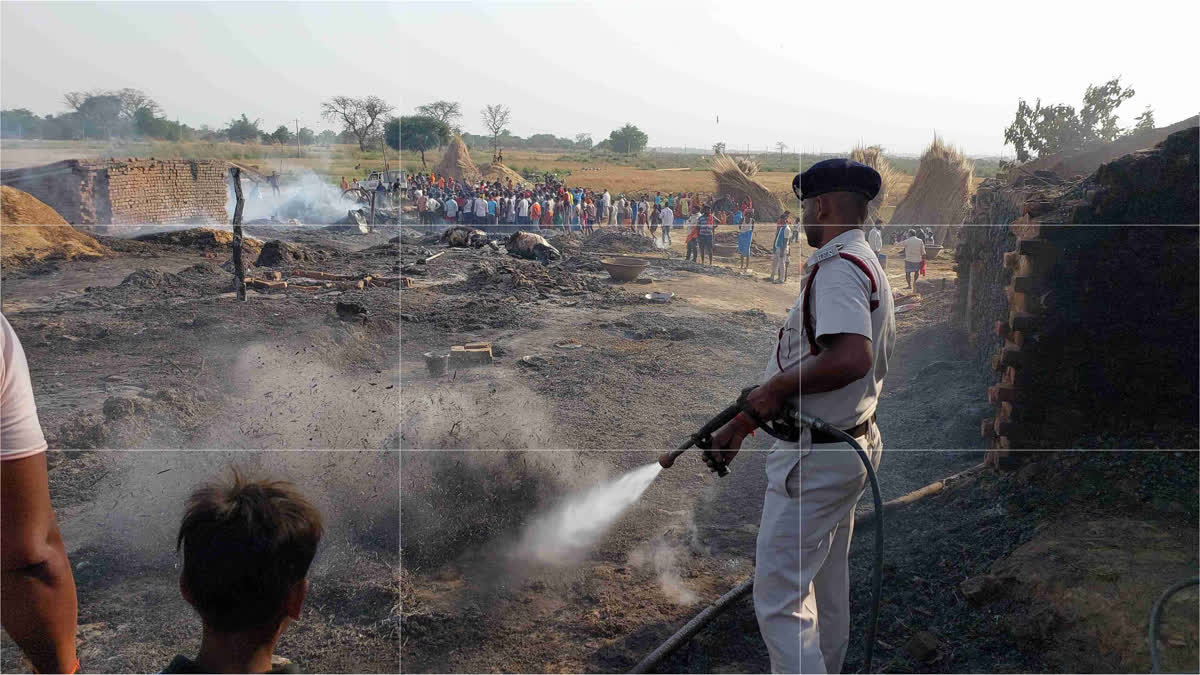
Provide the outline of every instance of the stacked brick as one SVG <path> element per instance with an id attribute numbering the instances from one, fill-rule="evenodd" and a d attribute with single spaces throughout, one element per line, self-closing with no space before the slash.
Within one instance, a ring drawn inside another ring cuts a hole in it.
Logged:
<path id="1" fill-rule="evenodd" d="M 108 160 L 90 161 L 70 160 L 40 167 L 4 171 L 0 176 L 0 182 L 26 191 L 49 205 L 71 224 L 223 224 L 230 221 L 226 206 L 227 163 L 217 160 L 179 160 L 131 159 L 124 161 Z"/>
<path id="2" fill-rule="evenodd" d="M 1200 406 L 1194 375 L 1200 368 L 1200 336 L 1195 329 L 1200 305 L 1197 211 L 1197 131 L 1195 127 L 1174 134 L 1153 149 L 1135 152 L 1104 165 L 1087 178 L 1025 192 L 982 189 L 969 222 L 982 223 L 999 215 L 1010 224 L 969 226 L 957 251 L 960 293 L 953 313 L 966 331 L 980 365 L 989 364 L 999 378 L 986 392 L 994 411 L 979 425 L 992 450 L 988 460 L 1002 464 L 1019 456 L 1009 450 L 1078 447 L 1195 447 L 1177 439 L 1195 432 L 1195 412 Z"/>

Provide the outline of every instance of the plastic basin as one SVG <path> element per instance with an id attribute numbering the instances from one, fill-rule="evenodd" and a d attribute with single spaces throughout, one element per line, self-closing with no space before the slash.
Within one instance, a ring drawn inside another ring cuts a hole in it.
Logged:
<path id="1" fill-rule="evenodd" d="M 635 280 L 647 266 L 648 262 L 644 259 L 628 257 L 617 257 L 619 258 L 605 259 L 601 260 L 601 264 L 608 272 L 612 279 L 621 282 L 627 282 Z"/>

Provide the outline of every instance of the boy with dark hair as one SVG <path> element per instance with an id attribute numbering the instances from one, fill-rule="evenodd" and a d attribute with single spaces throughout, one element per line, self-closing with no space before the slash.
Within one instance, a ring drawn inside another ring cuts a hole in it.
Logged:
<path id="1" fill-rule="evenodd" d="M 284 481 L 248 480 L 234 469 L 232 483 L 203 485 L 190 496 L 177 538 L 177 548 L 183 551 L 183 565 L 179 583 L 182 595 L 202 618 L 203 630 L 199 653 L 194 661 L 177 655 L 163 673 L 297 673 L 299 668 L 289 662 L 273 667 L 272 650 L 290 621 L 298 619 L 308 588 L 307 573 L 324 530 L 320 513 L 292 484 Z"/>

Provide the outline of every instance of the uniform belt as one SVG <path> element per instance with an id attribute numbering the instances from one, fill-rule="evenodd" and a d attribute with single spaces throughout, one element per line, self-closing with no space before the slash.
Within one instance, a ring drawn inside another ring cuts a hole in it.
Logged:
<path id="1" fill-rule="evenodd" d="M 857 438 L 867 433 L 871 425 L 876 422 L 876 414 L 874 413 L 867 420 L 849 429 L 842 430 L 847 434 L 853 438 Z M 812 431 L 812 444 L 819 444 L 840 443 L 844 441 L 825 432 L 814 429 Z"/>

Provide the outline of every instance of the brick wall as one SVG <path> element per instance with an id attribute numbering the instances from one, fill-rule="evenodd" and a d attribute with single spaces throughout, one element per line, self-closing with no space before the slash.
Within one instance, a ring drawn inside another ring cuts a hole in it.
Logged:
<path id="1" fill-rule="evenodd" d="M 123 161 L 109 160 L 88 161 L 70 160 L 50 165 L 0 172 L 0 182 L 28 192 L 49 205 L 71 224 L 222 224 L 230 222 L 226 207 L 226 163 L 218 160 L 178 160 L 132 159 Z"/>

